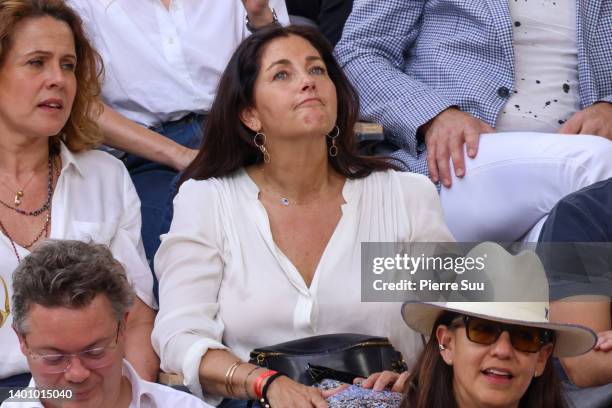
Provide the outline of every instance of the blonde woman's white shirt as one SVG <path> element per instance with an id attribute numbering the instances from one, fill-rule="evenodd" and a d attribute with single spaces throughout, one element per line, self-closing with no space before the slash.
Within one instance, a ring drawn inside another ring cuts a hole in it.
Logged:
<path id="1" fill-rule="evenodd" d="M 71 153 L 62 143 L 61 148 L 62 169 L 52 199 L 52 205 L 50 239 L 71 239 L 108 245 L 114 257 L 123 264 L 137 295 L 144 303 L 153 308 L 157 307 L 152 291 L 153 278 L 145 256 L 141 238 L 140 202 L 130 178 L 122 162 L 108 154 L 100 151 L 91 151 L 79 153 Z M 29 372 L 26 359 L 20 351 L 17 337 L 11 328 L 12 312 L 0 330 L 0 379 L 21 373 Z M 9 301 L 12 294 L 12 274 L 18 263 L 12 244 L 5 235 L 0 233 L 0 275 L 9 285 Z M 15 244 L 21 260 L 28 255 L 29 251 Z M 0 306 L 4 308 L 5 297 L 4 290 L 0 284 Z"/>
<path id="2" fill-rule="evenodd" d="M 200 399 L 189 394 L 164 385 L 149 382 L 141 379 L 135 370 L 127 360 L 123 360 L 123 376 L 130 382 L 132 390 L 132 399 L 129 408 L 170 408 L 174 407 L 181 408 L 213 408 L 205 403 Z M 32 402 L 21 402 L 6 400 L 0 407 L 5 408 L 45 408 L 40 401 Z M 35 388 L 36 384 L 33 378 L 28 386 Z"/>
<path id="3" fill-rule="evenodd" d="M 203 395 L 197 373 L 201 358 L 210 349 L 229 349 L 244 361 L 253 348 L 315 335 L 348 332 L 387 336 L 411 364 L 420 349 L 420 338 L 403 324 L 398 303 L 361 303 L 361 242 L 400 242 L 449 241 L 453 239 L 444 222 L 437 192 L 433 184 L 422 175 L 392 171 L 376 172 L 365 178 L 346 181 L 342 191 L 345 202 L 342 206 L 342 216 L 321 258 L 309 288 L 293 264 L 274 243 L 266 210 L 258 199 L 259 189 L 244 170 L 240 170 L 231 176 L 184 183 L 174 201 L 174 217 L 169 233 L 164 236 L 155 260 L 155 269 L 160 281 L 160 308 L 152 335 L 153 345 L 160 356 L 163 371 L 184 374 L 185 383 L 194 394 Z M 215 406 L 221 400 L 210 395 L 204 395 L 206 401 Z"/>
<path id="4" fill-rule="evenodd" d="M 148 127 L 179 119 L 192 112 L 201 113 L 210 109 L 215 96 L 218 82 L 231 56 L 240 43 L 250 34 L 245 25 L 246 11 L 241 0 L 172 0 L 168 9 L 160 0 L 69 0 L 68 4 L 77 10 L 84 21 L 88 33 L 104 60 L 105 72 L 102 94 L 104 101 L 129 119 Z M 284 0 L 269 0 L 270 7 L 274 7 L 280 23 L 287 25 L 289 20 Z"/>

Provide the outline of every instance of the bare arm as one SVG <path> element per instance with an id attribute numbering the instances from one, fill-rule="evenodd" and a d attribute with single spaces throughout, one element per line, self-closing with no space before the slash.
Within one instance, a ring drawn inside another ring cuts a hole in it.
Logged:
<path id="1" fill-rule="evenodd" d="M 558 322 L 580 324 L 588 327 L 597 333 L 602 333 L 611 329 L 610 300 L 576 301 L 571 301 L 567 299 L 551 303 L 551 321 Z M 597 348 L 580 356 L 560 360 L 570 380 L 579 387 L 587 387 L 612 383 L 612 351 L 606 351 Z"/>
<path id="2" fill-rule="evenodd" d="M 249 18 L 251 25 L 255 28 L 260 28 L 272 23 L 273 21 L 273 17 L 272 12 L 270 8 L 268 0 L 242 0 L 244 6 Z"/>
<path id="3" fill-rule="evenodd" d="M 151 334 L 156 313 L 138 298 L 136 298 L 134 305 L 130 311 L 128 318 L 125 350 L 126 358 L 133 366 L 140 376 L 145 380 L 155 382 L 159 371 L 159 359 L 152 346 L 151 341 Z"/>
<path id="4" fill-rule="evenodd" d="M 224 350 L 209 349 L 201 360 L 199 371 L 200 383 L 206 393 L 241 399 L 256 399 L 253 389 L 254 384 L 258 376 L 267 370 L 251 364 L 241 364 L 232 377 L 232 384 L 235 395 L 228 395 L 225 385 L 225 377 L 228 370 L 239 359 L 228 351 Z M 286 377 L 281 377 L 269 386 L 268 396 L 271 406 L 303 408 L 326 408 L 327 404 L 322 393 L 317 388 L 301 385 Z"/>
<path id="5" fill-rule="evenodd" d="M 239 359 L 227 350 L 209 349 L 201 360 L 199 372 L 200 383 L 205 393 L 230 397 L 227 393 L 225 387 L 225 375 L 227 371 L 234 362 L 239 361 Z M 243 365 L 237 369 L 233 379 L 233 384 L 238 385 L 242 380 L 242 384 L 248 374 L 255 366 L 248 363 L 248 369 Z M 246 390 L 243 385 L 235 387 L 236 392 L 233 398 L 245 399 L 254 397 L 252 389 L 252 383 L 249 383 Z M 254 373 L 248 377 L 252 379 L 257 377 L 258 373 Z"/>
<path id="6" fill-rule="evenodd" d="M 116 148 L 152 161 L 169 166 L 180 171 L 184 169 L 193 159 L 197 153 L 197 150 L 187 148 L 160 134 L 150 130 L 126 118 L 104 103 L 103 110 L 97 121 L 102 131 L 104 138 L 104 143 L 111 147 Z"/>

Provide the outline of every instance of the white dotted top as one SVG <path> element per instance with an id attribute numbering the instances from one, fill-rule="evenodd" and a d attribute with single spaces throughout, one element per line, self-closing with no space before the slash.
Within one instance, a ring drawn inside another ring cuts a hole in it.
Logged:
<path id="1" fill-rule="evenodd" d="M 512 19 L 515 66 L 515 86 L 507 103 L 498 118 L 496 129 L 500 131 L 534 131 L 554 133 L 574 113 L 580 109 L 578 83 L 578 69 L 576 31 L 576 2 L 567 0 L 509 0 L 509 8 Z"/>

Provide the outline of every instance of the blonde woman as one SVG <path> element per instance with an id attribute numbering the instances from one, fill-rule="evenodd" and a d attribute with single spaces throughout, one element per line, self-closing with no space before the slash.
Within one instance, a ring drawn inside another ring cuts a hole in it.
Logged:
<path id="1" fill-rule="evenodd" d="M 0 276 L 10 287 L 12 271 L 37 243 L 49 238 L 91 241 L 108 245 L 116 258 L 124 264 L 138 295 L 128 321 L 127 357 L 145 379 L 153 379 L 159 365 L 149 339 L 156 305 L 152 293 L 152 280 L 140 239 L 140 203 L 123 164 L 105 153 L 92 150 L 100 141 L 100 135 L 89 114 L 96 111 L 95 99 L 99 92 L 97 65 L 99 58 L 85 37 L 79 17 L 60 0 L 1 0 L 0 5 Z M 17 338 L 11 329 L 12 317 L 9 312 L 0 331 L 0 385 L 28 385 L 27 362 L 19 350 Z"/>

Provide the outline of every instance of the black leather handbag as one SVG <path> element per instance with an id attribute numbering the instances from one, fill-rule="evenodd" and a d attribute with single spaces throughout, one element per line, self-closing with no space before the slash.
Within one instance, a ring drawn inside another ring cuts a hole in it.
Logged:
<path id="1" fill-rule="evenodd" d="M 387 338 L 371 336 L 361 334 L 343 333 L 309 337 L 253 350 L 250 354 L 250 363 L 271 369 L 280 372 L 298 382 L 309 386 L 325 378 L 351 383 L 355 377 L 367 377 L 374 373 L 386 370 L 400 372 L 406 369 L 401 353 L 395 350 Z"/>

